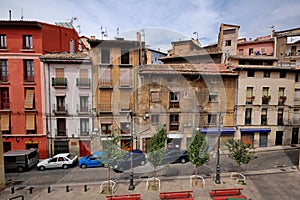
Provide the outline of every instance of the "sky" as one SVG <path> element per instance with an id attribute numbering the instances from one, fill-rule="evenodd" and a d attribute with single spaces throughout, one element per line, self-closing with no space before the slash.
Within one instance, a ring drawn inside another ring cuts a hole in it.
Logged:
<path id="1" fill-rule="evenodd" d="M 23 20 L 35 20 L 52 24 L 56 22 L 70 22 L 73 17 L 73 24 L 79 34 L 87 37 L 94 36 L 99 39 L 111 39 L 115 37 L 123 37 L 129 40 L 136 40 L 136 32 L 142 33 L 142 38 L 150 48 L 166 51 L 171 48 L 171 42 L 193 38 L 198 38 L 203 46 L 209 44 L 216 43 L 219 29 L 221 23 L 240 25 L 239 37 L 254 38 L 271 34 L 271 27 L 274 26 L 276 31 L 280 31 L 300 27 L 300 0 L 253 0 L 249 1 L 245 0 L 84 0 L 4 0 L 0 0 L 0 19 L 3 20 L 9 19 L 9 10 L 12 10 L 12 20 L 20 20 L 23 15 Z"/>

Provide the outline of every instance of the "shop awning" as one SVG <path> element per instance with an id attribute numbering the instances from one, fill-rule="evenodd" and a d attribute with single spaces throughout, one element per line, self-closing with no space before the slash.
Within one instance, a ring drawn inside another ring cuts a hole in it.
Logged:
<path id="1" fill-rule="evenodd" d="M 201 131 L 202 134 L 218 134 L 219 132 L 218 128 L 202 128 Z M 221 128 L 220 131 L 222 135 L 229 134 L 233 134 L 235 133 L 235 129 L 233 128 Z"/>
<path id="2" fill-rule="evenodd" d="M 265 133 L 271 132 L 271 129 L 269 128 L 242 128 L 240 129 L 241 133 L 252 133 L 256 132 Z"/>

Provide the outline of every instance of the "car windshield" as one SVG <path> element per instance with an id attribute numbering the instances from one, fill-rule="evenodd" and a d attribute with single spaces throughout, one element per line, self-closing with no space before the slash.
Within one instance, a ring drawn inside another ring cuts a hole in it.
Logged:
<path id="1" fill-rule="evenodd" d="M 75 156 L 70 154 L 68 154 L 67 157 L 68 158 L 71 160 L 74 159 Z"/>

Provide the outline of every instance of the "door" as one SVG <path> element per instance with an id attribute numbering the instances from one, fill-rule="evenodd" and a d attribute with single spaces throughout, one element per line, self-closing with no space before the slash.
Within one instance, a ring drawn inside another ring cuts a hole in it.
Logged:
<path id="1" fill-rule="evenodd" d="M 245 144 L 250 144 L 252 147 L 254 144 L 254 133 L 242 133 L 242 142 Z"/>
<path id="2" fill-rule="evenodd" d="M 293 128 L 292 135 L 292 140 L 291 144 L 298 144 L 299 142 L 298 143 L 299 132 L 299 128 Z"/>
<path id="3" fill-rule="evenodd" d="M 275 145 L 282 145 L 283 137 L 283 131 L 276 131 L 276 134 Z"/>
<path id="4" fill-rule="evenodd" d="M 259 143 L 259 147 L 267 147 L 268 141 L 268 133 L 260 133 Z"/>

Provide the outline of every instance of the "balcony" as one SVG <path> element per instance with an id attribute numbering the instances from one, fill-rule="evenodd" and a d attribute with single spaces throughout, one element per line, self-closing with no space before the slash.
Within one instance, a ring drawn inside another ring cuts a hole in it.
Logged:
<path id="1" fill-rule="evenodd" d="M 8 81 L 8 76 L 1 76 L 0 78 L 0 82 L 3 83 L 7 83 Z"/>
<path id="2" fill-rule="evenodd" d="M 10 103 L 1 102 L 0 106 L 0 110 L 10 110 Z"/>
<path id="3" fill-rule="evenodd" d="M 271 96 L 263 96 L 262 99 L 262 104 L 269 104 L 269 102 L 271 98 Z"/>
<path id="4" fill-rule="evenodd" d="M 108 113 L 112 112 L 112 107 L 110 103 L 101 103 L 99 104 L 98 105 L 98 111 L 100 112 L 104 112 Z"/>
<path id="5" fill-rule="evenodd" d="M 112 81 L 110 80 L 99 80 L 99 88 L 112 88 Z"/>
<path id="6" fill-rule="evenodd" d="M 34 77 L 35 76 L 24 76 L 24 83 L 27 84 L 31 84 L 35 82 Z"/>
<path id="7" fill-rule="evenodd" d="M 252 97 L 246 97 L 246 104 L 253 104 L 254 98 L 255 100 L 255 96 L 250 96 Z"/>
<path id="8" fill-rule="evenodd" d="M 245 120 L 245 125 L 251 125 L 251 117 L 246 117 Z"/>
<path id="9" fill-rule="evenodd" d="M 67 115 L 68 113 L 68 108 L 67 110 L 68 105 L 67 104 L 64 106 L 55 106 L 55 104 L 53 104 L 53 113 L 56 115 Z"/>
<path id="10" fill-rule="evenodd" d="M 78 87 L 82 87 L 89 88 L 90 86 L 90 79 L 88 78 L 76 78 L 76 86 Z"/>
<path id="11" fill-rule="evenodd" d="M 55 136 L 58 137 L 63 138 L 67 138 L 67 129 L 55 129 Z"/>
<path id="12" fill-rule="evenodd" d="M 60 87 L 64 88 L 67 87 L 67 78 L 52 78 L 52 86 L 55 87 Z"/>
<path id="13" fill-rule="evenodd" d="M 85 106 L 77 104 L 77 113 L 80 114 L 86 114 L 84 115 L 89 114 L 89 109 L 90 111 L 89 107 L 91 106 Z"/>
<path id="14" fill-rule="evenodd" d="M 120 80 L 120 84 L 119 87 L 122 88 L 132 88 L 131 81 L 132 80 Z"/>
<path id="15" fill-rule="evenodd" d="M 278 105 L 284 105 L 286 101 L 286 96 L 280 96 L 278 100 Z"/>
<path id="16" fill-rule="evenodd" d="M 175 108 L 181 108 L 179 106 L 179 102 L 178 101 L 174 102 L 170 101 L 172 102 L 169 102 L 169 107 L 170 109 Z"/>
<path id="17" fill-rule="evenodd" d="M 294 105 L 296 106 L 300 106 L 300 98 L 294 98 Z"/>

